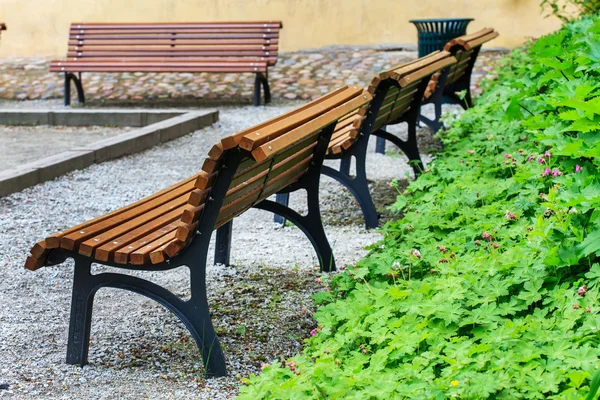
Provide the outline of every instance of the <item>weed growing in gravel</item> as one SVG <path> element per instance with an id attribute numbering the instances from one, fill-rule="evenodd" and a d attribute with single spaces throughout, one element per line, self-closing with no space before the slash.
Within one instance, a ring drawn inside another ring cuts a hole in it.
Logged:
<path id="1" fill-rule="evenodd" d="M 337 398 L 352 399 L 427 398 L 572 399 L 595 398 L 600 381 L 597 371 L 600 361 L 600 129 L 600 17 L 580 19 L 512 54 L 498 64 L 498 80 L 486 83 L 487 89 L 475 108 L 468 110 L 442 138 L 446 147 L 434 164 L 399 197 L 395 208 L 405 213 L 403 219 L 385 225 L 385 237 L 364 260 L 331 279 L 331 291 L 313 296 L 320 306 L 315 316 L 319 326 L 307 341 L 303 353 L 282 364 L 274 364 L 247 380 L 239 398 Z"/>

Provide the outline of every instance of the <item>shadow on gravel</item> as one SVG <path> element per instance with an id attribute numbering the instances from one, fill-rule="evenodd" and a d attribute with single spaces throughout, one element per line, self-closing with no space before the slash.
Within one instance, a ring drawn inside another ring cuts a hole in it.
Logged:
<path id="1" fill-rule="evenodd" d="M 321 212 L 324 225 L 342 226 L 355 225 L 361 226 L 364 225 L 364 221 L 361 209 L 355 199 L 348 190 L 340 185 L 338 190 L 333 191 L 321 196 L 322 202 L 327 206 L 322 207 Z M 387 208 L 396 201 L 398 192 L 385 181 L 369 181 L 369 186 L 372 198 L 380 218 L 380 226 L 382 226 L 391 219 L 397 219 L 401 216 L 394 213 Z M 408 185 L 408 179 L 398 179 L 398 186 L 402 192 Z"/>
<path id="2" fill-rule="evenodd" d="M 208 293 L 213 323 L 224 351 L 230 376 L 247 376 L 251 373 L 259 373 L 262 364 L 291 357 L 299 352 L 303 341 L 317 325 L 312 318 L 315 308 L 310 295 L 325 289 L 319 278 L 318 266 L 312 272 L 294 267 L 282 270 L 263 266 L 250 268 L 214 266 L 217 271 L 209 281 Z M 204 384 L 202 359 L 195 343 L 183 325 L 170 313 L 152 301 L 143 300 L 143 306 L 132 310 L 139 314 L 131 320 L 141 318 L 150 319 L 152 328 L 143 330 L 138 326 L 125 326 L 120 317 L 103 319 L 106 334 L 93 334 L 90 350 L 90 365 L 114 370 L 139 369 L 153 371 L 159 378 L 174 382 L 197 382 Z"/>

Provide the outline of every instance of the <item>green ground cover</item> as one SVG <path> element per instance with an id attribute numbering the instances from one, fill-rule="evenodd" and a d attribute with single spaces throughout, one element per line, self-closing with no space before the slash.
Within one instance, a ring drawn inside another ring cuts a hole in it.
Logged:
<path id="1" fill-rule="evenodd" d="M 316 294 L 318 328 L 298 357 L 266 367 L 259 377 L 252 376 L 241 389 L 240 399 L 275 398 L 308 399 L 312 398 L 369 399 L 413 398 L 581 399 L 592 398 L 590 387 L 600 363 L 600 48 L 600 18 L 587 17 L 567 24 L 559 31 L 511 53 L 496 66 L 497 80 L 486 82 L 486 89 L 476 106 L 463 114 L 442 137 L 445 149 L 418 180 L 414 181 L 393 207 L 404 216 L 384 226 L 385 237 L 365 259 L 331 279 L 330 291 Z"/>

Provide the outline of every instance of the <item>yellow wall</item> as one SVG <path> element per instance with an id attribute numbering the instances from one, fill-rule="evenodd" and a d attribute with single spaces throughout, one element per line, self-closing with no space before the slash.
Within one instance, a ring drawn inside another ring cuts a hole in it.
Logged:
<path id="1" fill-rule="evenodd" d="M 404 44 L 416 42 L 416 28 L 407 21 L 414 18 L 472 17 L 476 20 L 469 25 L 469 32 L 488 26 L 496 28 L 502 35 L 490 45 L 497 47 L 512 47 L 523 43 L 526 38 L 547 33 L 560 27 L 556 18 L 541 18 L 538 0 L 117 0 L 0 0 L 0 21 L 6 22 L 9 31 L 2 32 L 0 43 L 0 56 L 65 56 L 67 43 L 68 27 L 73 21 L 94 22 L 202 21 L 263 20 L 267 19 L 282 20 L 284 24 L 281 41 L 281 50 L 286 51 L 319 47 L 327 45 L 355 45 L 385 43 Z"/>

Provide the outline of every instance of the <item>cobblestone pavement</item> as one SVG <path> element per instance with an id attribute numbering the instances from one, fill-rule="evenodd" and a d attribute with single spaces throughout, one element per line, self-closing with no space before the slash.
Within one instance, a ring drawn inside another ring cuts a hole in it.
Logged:
<path id="1" fill-rule="evenodd" d="M 273 99 L 304 100 L 314 99 L 344 84 L 366 85 L 376 73 L 416 58 L 416 51 L 394 48 L 325 48 L 312 51 L 281 53 L 277 65 L 268 72 Z M 83 82 L 87 100 L 92 103 L 123 101 L 162 100 L 186 100 L 212 103 L 225 101 L 244 104 L 252 101 L 254 74 L 160 73 L 84 73 Z M 57 99 L 63 97 L 63 78 L 59 73 L 49 73 L 49 58 L 7 58 L 0 60 L 0 99 L 15 100 Z M 501 51 L 481 51 L 474 73 L 473 85 L 483 76 L 483 69 L 505 52 Z"/>

